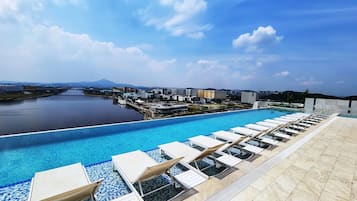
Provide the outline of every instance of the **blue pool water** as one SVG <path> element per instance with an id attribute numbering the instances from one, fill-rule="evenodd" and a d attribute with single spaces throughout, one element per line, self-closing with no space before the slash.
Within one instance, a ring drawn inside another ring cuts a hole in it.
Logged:
<path id="1" fill-rule="evenodd" d="M 207 135 L 215 131 L 222 130 L 227 130 L 233 127 L 240 126 L 270 118 L 276 117 L 287 114 L 288 112 L 273 110 L 256 110 L 252 111 L 230 112 L 223 113 L 192 116 L 188 117 L 130 123 L 65 130 L 60 130 L 29 135 L 6 137 L 0 137 L 0 187 L 32 178 L 35 172 L 53 168 L 77 162 L 87 165 L 110 160 L 112 155 L 118 154 L 139 149 L 144 151 L 156 148 L 158 145 L 174 141 L 185 141 L 190 137 L 202 134 Z"/>

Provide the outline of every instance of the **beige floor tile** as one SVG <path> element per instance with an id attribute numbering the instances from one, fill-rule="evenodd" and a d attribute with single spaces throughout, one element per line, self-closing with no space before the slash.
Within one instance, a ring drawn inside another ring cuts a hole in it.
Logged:
<path id="1" fill-rule="evenodd" d="M 310 191 L 309 187 L 302 183 L 299 183 L 292 193 L 291 193 L 287 199 L 289 201 L 316 201 L 320 198 L 316 195 L 311 191 Z"/>
<path id="2" fill-rule="evenodd" d="M 295 180 L 295 183 L 297 183 L 301 181 L 305 175 L 307 171 L 304 169 L 298 167 L 294 165 L 290 166 L 289 166 L 284 173 L 285 174 L 289 175 L 289 176 Z"/>
<path id="3" fill-rule="evenodd" d="M 313 168 L 306 174 L 302 182 L 303 183 L 308 187 L 310 191 L 314 193 L 316 196 L 320 196 L 320 195 L 323 190 L 325 185 L 329 178 L 329 172 L 325 170 L 321 170 L 319 169 Z"/>
<path id="4" fill-rule="evenodd" d="M 253 187 L 261 191 L 263 191 L 266 187 L 267 186 L 271 183 L 272 183 L 274 179 L 270 178 L 272 177 L 265 176 L 263 176 L 261 177 L 251 185 Z"/>
<path id="5" fill-rule="evenodd" d="M 289 194 L 291 193 L 298 183 L 298 182 L 289 175 L 285 174 L 284 174 L 280 176 L 276 179 L 276 184 L 278 185 L 278 189 L 279 187 L 284 193 Z"/>
<path id="6" fill-rule="evenodd" d="M 333 193 L 327 191 L 323 191 L 321 194 L 321 196 L 319 198 L 320 201 L 348 201 L 348 199 L 345 199 L 337 196 Z"/>
<path id="7" fill-rule="evenodd" d="M 260 193 L 260 191 L 259 191 L 253 187 L 248 187 L 241 192 L 233 199 L 231 200 L 234 201 L 249 201 L 254 200 L 255 196 L 256 198 Z"/>
<path id="8" fill-rule="evenodd" d="M 352 183 L 344 183 L 334 178 L 330 178 L 327 182 L 324 188 L 324 191 L 329 192 L 329 193 L 335 195 L 333 196 L 339 199 L 343 199 L 348 200 L 350 197 Z"/>

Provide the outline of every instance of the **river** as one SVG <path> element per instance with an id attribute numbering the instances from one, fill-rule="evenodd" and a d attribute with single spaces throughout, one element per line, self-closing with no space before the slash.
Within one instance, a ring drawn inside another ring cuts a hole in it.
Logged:
<path id="1" fill-rule="evenodd" d="M 112 99 L 97 97 L 85 96 L 81 90 L 71 89 L 61 94 L 53 96 L 41 98 L 10 102 L 4 103 L 0 103 L 0 135 L 37 131 L 74 127 L 123 122 L 141 120 L 143 119 L 143 115 L 132 109 L 121 106 L 113 103 Z"/>

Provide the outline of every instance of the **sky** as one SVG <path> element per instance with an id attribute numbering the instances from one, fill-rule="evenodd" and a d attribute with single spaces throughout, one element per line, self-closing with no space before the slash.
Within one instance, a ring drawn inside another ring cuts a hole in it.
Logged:
<path id="1" fill-rule="evenodd" d="M 216 88 L 261 90 L 288 90 L 317 92 L 334 95 L 357 95 L 357 14 L 357 0 L 299 0 L 231 0 L 227 1 L 209 0 L 34 0 L 0 0 L 0 80 L 7 81 L 40 82 L 59 82 L 92 81 L 104 78 L 117 82 L 145 86 Z"/>

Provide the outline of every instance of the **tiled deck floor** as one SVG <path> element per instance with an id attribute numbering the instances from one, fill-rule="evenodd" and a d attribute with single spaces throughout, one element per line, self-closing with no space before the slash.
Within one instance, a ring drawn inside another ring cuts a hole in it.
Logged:
<path id="1" fill-rule="evenodd" d="M 224 198 L 224 200 L 232 200 L 236 201 L 241 200 L 274 200 L 272 201 L 282 200 L 357 200 L 357 119 L 337 117 L 332 123 L 323 129 L 315 136 L 282 161 L 278 162 L 274 167 L 266 172 L 260 177 L 256 181 L 252 181 L 248 186 L 241 191 L 237 190 L 233 199 Z M 317 128 L 315 126 L 307 131 L 293 138 L 286 143 L 280 143 L 277 148 L 271 151 L 265 150 L 260 158 L 252 162 L 243 162 L 237 166 L 239 169 L 223 179 L 213 178 L 196 188 L 199 192 L 186 200 L 205 200 L 221 190 L 223 191 L 233 183 L 269 159 L 298 141 Z"/>
<path id="2" fill-rule="evenodd" d="M 237 195 L 233 200 L 252 200 L 256 201 L 261 200 L 348 200 L 357 200 L 357 119 L 345 118 L 338 117 L 335 121 L 324 129 L 316 136 L 306 143 L 295 152 L 269 171 L 263 176 Z"/>

